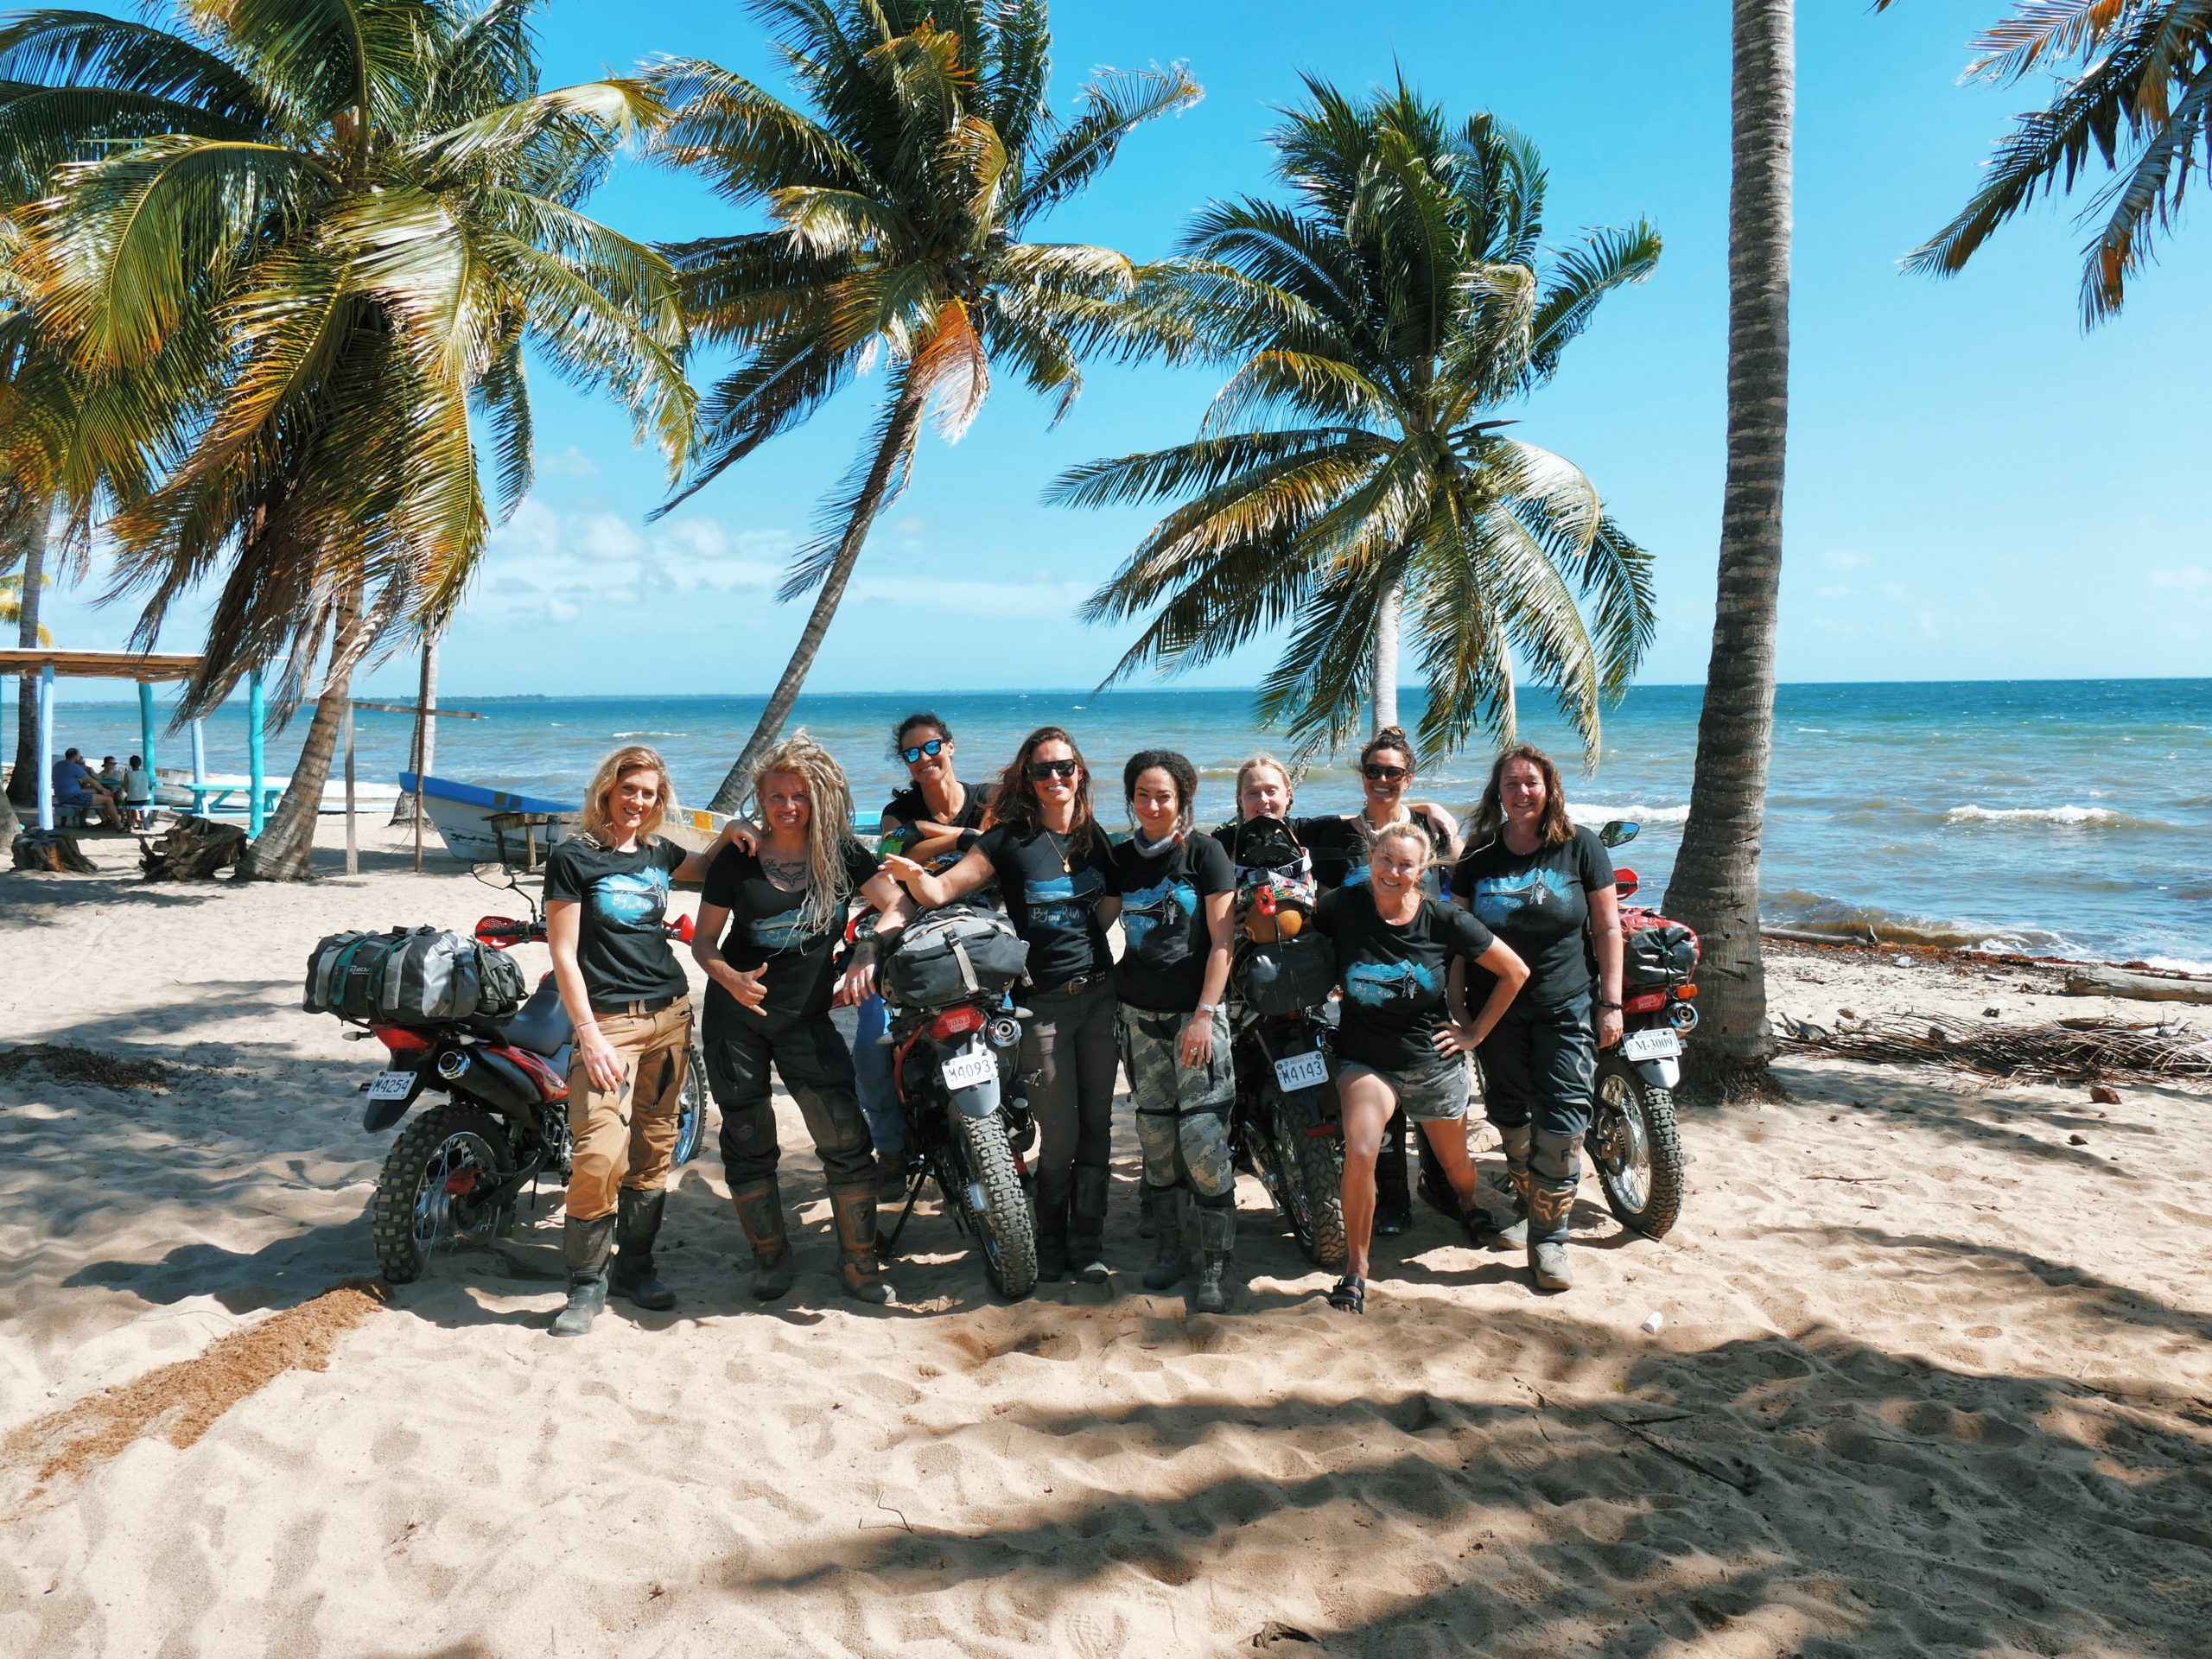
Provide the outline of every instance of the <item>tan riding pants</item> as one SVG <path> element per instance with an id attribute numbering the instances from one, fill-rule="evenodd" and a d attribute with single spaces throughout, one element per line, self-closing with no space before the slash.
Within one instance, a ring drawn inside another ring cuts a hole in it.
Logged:
<path id="1" fill-rule="evenodd" d="M 584 1065 L 581 1043 L 573 1052 L 568 1077 L 572 1156 L 567 1213 L 576 1221 L 593 1221 L 617 1210 L 619 1188 L 658 1191 L 666 1182 L 678 1133 L 681 1098 L 688 1063 L 691 1021 L 688 998 L 653 1014 L 601 1015 L 598 1028 L 621 1059 L 623 1071 L 618 1088 L 603 1091 L 593 1084 Z"/>

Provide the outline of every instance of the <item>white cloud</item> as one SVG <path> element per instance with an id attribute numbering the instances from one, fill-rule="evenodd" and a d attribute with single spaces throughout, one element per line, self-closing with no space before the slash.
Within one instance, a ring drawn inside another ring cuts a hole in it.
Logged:
<path id="1" fill-rule="evenodd" d="M 600 476 L 601 468 L 595 461 L 577 446 L 569 445 L 556 454 L 538 458 L 536 469 L 542 474 L 578 479 L 589 479 Z"/>
<path id="2" fill-rule="evenodd" d="M 594 607 L 633 606 L 677 595 L 769 590 L 777 583 L 791 539 L 783 531 L 731 531 L 712 519 L 686 519 L 673 524 L 641 526 L 629 518 L 607 512 L 558 512 L 535 498 L 524 501 L 511 521 L 494 534 L 485 561 L 478 602 L 494 613 L 521 620 L 569 621 Z"/>
<path id="3" fill-rule="evenodd" d="M 1834 549 L 1824 550 L 1816 556 L 1816 563 L 1824 569 L 1839 572 L 1856 572 L 1872 568 L 1872 561 L 1867 556 L 1851 550 Z"/>
<path id="4" fill-rule="evenodd" d="M 2212 572 L 2201 566 L 2154 569 L 2149 575 L 2152 586 L 2168 591 L 2191 592 L 2212 588 Z"/>

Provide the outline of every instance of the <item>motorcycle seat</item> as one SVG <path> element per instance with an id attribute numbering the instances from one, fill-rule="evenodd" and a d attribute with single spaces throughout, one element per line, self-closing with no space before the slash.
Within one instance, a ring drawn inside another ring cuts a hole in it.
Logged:
<path id="1" fill-rule="evenodd" d="M 498 1025 L 498 1040 L 550 1058 L 559 1053 L 572 1041 L 574 1027 L 550 974 L 512 1016 Z"/>

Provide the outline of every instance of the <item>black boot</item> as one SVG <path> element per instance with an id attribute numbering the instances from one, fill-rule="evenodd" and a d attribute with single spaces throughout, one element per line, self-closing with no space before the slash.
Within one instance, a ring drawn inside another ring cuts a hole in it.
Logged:
<path id="1" fill-rule="evenodd" d="M 1514 1218 L 1497 1232 L 1494 1242 L 1500 1249 L 1525 1249 L 1529 1236 L 1529 1162 L 1533 1135 L 1529 1124 L 1501 1128 L 1500 1132 L 1507 1163 L 1507 1190 Z"/>
<path id="2" fill-rule="evenodd" d="M 569 1217 L 564 1225 L 563 1247 L 569 1281 L 568 1302 L 551 1323 L 551 1335 L 563 1338 L 580 1337 L 587 1333 L 597 1315 L 605 1308 L 607 1292 L 607 1267 L 618 1218 L 613 1214 L 587 1221 Z"/>
<path id="3" fill-rule="evenodd" d="M 1408 1176 L 1406 1140 L 1407 1121 L 1402 1107 L 1390 1118 L 1378 1154 L 1376 1174 L 1376 1198 L 1373 1230 L 1379 1236 L 1400 1236 L 1411 1229 L 1412 1210 Z"/>
<path id="4" fill-rule="evenodd" d="M 1184 1194 L 1181 1187 L 1156 1187 L 1147 1184 L 1143 1190 L 1147 1209 L 1155 1217 L 1155 1256 L 1141 1275 L 1146 1288 L 1160 1292 L 1171 1287 L 1183 1277 L 1182 1255 L 1183 1211 Z"/>
<path id="5" fill-rule="evenodd" d="M 1109 1172 L 1101 1167 L 1078 1166 L 1075 1171 L 1069 1226 L 1069 1258 L 1071 1275 L 1080 1283 L 1107 1284 L 1111 1274 L 1103 1256 L 1103 1236 L 1109 1187 Z"/>
<path id="6" fill-rule="evenodd" d="M 1210 1314 L 1224 1313 L 1228 1306 L 1228 1290 L 1224 1280 L 1233 1249 L 1236 1229 L 1236 1212 L 1232 1205 L 1196 1207 L 1197 1226 L 1203 1257 L 1198 1280 L 1189 1297 L 1186 1312 Z"/>
<path id="7" fill-rule="evenodd" d="M 619 1192 L 615 1243 L 617 1251 L 609 1276 L 612 1293 L 647 1311 L 664 1311 L 676 1306 L 676 1294 L 657 1276 L 652 1248 L 662 1223 L 666 1198 L 665 1190 L 644 1191 L 625 1188 Z"/>
<path id="8" fill-rule="evenodd" d="M 1579 1185 L 1580 1173 L 1580 1144 L 1578 1137 L 1540 1133 L 1533 1137 L 1529 1164 L 1528 1259 L 1535 1287 L 1541 1291 L 1567 1291 L 1573 1282 L 1567 1255 L 1569 1212 Z"/>
<path id="9" fill-rule="evenodd" d="M 1137 1233 L 1141 1239 L 1151 1240 L 1159 1237 L 1160 1213 L 1166 1195 L 1175 1190 L 1168 1187 L 1156 1187 L 1147 1180 L 1141 1189 L 1141 1211 Z"/>
<path id="10" fill-rule="evenodd" d="M 732 1198 L 743 1231 L 754 1253 L 756 1269 L 750 1293 L 755 1300 L 768 1301 L 778 1300 L 790 1290 L 792 1281 L 791 1256 L 777 1177 L 770 1176 L 766 1180 L 732 1191 Z"/>
<path id="11" fill-rule="evenodd" d="M 1039 1281 L 1057 1283 L 1066 1276 L 1068 1261 L 1067 1234 L 1072 1172 L 1065 1169 L 1038 1172 L 1033 1195 Z"/>
<path id="12" fill-rule="evenodd" d="M 875 1304 L 887 1303 L 892 1298 L 892 1287 L 882 1277 L 874 1253 L 877 1201 L 872 1186 L 830 1189 L 833 1213 L 840 1249 L 840 1274 L 848 1294 L 859 1300 Z"/>

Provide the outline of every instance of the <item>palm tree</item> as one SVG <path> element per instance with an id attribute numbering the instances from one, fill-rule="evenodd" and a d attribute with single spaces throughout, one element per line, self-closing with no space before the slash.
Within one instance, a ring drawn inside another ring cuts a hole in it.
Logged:
<path id="1" fill-rule="evenodd" d="M 1402 84 L 1358 101 L 1313 78 L 1306 99 L 1269 136 L 1292 205 L 1250 199 L 1209 206 L 1187 227 L 1179 257 L 1148 272 L 1119 330 L 1129 350 L 1234 365 L 1192 442 L 1071 468 L 1049 493 L 1065 504 L 1175 503 L 1084 612 L 1094 622 L 1156 612 L 1111 677 L 1149 664 L 1168 672 L 1210 661 L 1285 623 L 1292 637 L 1259 693 L 1263 718 L 1284 721 L 1307 750 L 1342 741 L 1370 709 L 1376 727 L 1395 724 L 1400 629 L 1409 626 L 1428 691 L 1420 733 L 1425 748 L 1456 747 L 1479 727 L 1509 741 L 1516 728 L 1515 656 L 1554 691 L 1596 760 L 1602 702 L 1624 688 L 1652 637 L 1649 556 L 1616 524 L 1580 468 L 1507 433 L 1497 410 L 1548 381 L 1605 295 L 1653 270 L 1661 242 L 1649 225 L 1594 232 L 1555 258 L 1541 253 L 1546 176 L 1535 144 L 1484 113 L 1455 125 Z"/>
<path id="2" fill-rule="evenodd" d="M 146 455 L 145 486 L 115 489 L 116 590 L 145 595 L 134 641 L 150 644 L 178 596 L 206 579 L 218 583 L 202 670 L 185 688 L 184 715 L 213 705 L 248 669 L 280 664 L 279 711 L 297 707 L 321 663 L 320 694 L 289 789 L 241 873 L 273 879 L 302 877 L 354 666 L 400 630 L 439 628 L 461 603 L 495 515 L 512 511 L 532 477 L 525 343 L 575 383 L 613 387 L 679 468 L 696 411 L 679 365 L 684 340 L 673 273 L 662 256 L 583 215 L 580 206 L 628 138 L 658 119 L 660 99 L 639 80 L 613 79 L 540 91 L 526 0 L 496 0 L 475 13 L 442 0 L 195 0 L 168 29 L 79 12 L 23 13 L 0 31 L 0 167 L 52 181 L 48 195 L 23 213 L 23 259 L 36 312 L 88 390 L 83 446 L 105 456 Z M 477 433 L 496 474 L 488 503 Z"/>
<path id="3" fill-rule="evenodd" d="M 1050 39 L 1045 0 L 748 0 L 774 36 L 807 109 L 785 103 L 745 78 L 703 60 L 671 60 L 654 76 L 674 108 L 658 145 L 671 164 L 701 174 L 727 201 L 764 207 L 774 227 L 672 246 L 695 336 L 737 349 L 741 360 L 702 400 L 701 442 L 691 474 L 671 507 L 811 413 L 878 359 L 887 363 L 877 418 L 849 477 L 822 508 L 820 537 L 801 552 L 779 597 L 785 601 L 820 588 L 798 645 L 747 746 L 712 800 L 716 810 L 737 806 L 753 758 L 780 731 L 834 615 L 875 517 L 908 481 L 923 418 L 934 400 L 943 435 L 957 440 L 982 406 L 995 360 L 1066 412 L 1081 385 L 1076 358 L 1087 320 L 1135 283 L 1131 263 L 1111 249 L 1019 240 L 1048 210 L 1088 187 L 1135 126 L 1196 101 L 1200 90 L 1184 71 L 1106 74 L 1084 85 L 1080 114 L 1062 124 L 1046 104 Z"/>
<path id="4" fill-rule="evenodd" d="M 1700 717 L 1689 814 L 1665 899 L 1665 910 L 1696 930 L 1703 941 L 1699 1027 L 1691 1045 L 1689 1081 L 1696 1092 L 1719 1099 L 1775 1091 L 1767 1067 L 1776 1048 L 1768 1020 L 1758 924 L 1759 863 L 1772 724 L 1788 404 L 1789 267 L 1794 102 L 1794 0 L 1734 0 L 1726 480 L 1713 642 Z"/>
<path id="5" fill-rule="evenodd" d="M 0 576 L 0 625 L 19 623 L 23 647 L 51 646 L 54 642 L 52 632 L 38 620 L 38 591 L 49 583 L 51 579 L 41 572 L 35 575 Z"/>
<path id="6" fill-rule="evenodd" d="M 2153 254 L 2158 233 L 2172 227 L 2192 171 L 2212 181 L 2212 8 L 2200 0 L 2014 0 L 2011 16 L 1980 37 L 1966 79 L 2009 86 L 2040 71 L 2055 75 L 2055 90 L 2047 108 L 2021 115 L 1988 165 L 1985 181 L 1959 215 L 1906 260 L 1910 269 L 1938 275 L 1959 273 L 2000 225 L 2027 208 L 2039 194 L 2071 191 L 2078 176 L 2094 165 L 2111 176 L 2081 216 L 2095 232 L 2085 250 L 2081 298 L 2083 326 L 2091 327 L 2120 309 L 2127 281 Z M 1897 0 L 1876 0 L 1878 10 Z"/>

